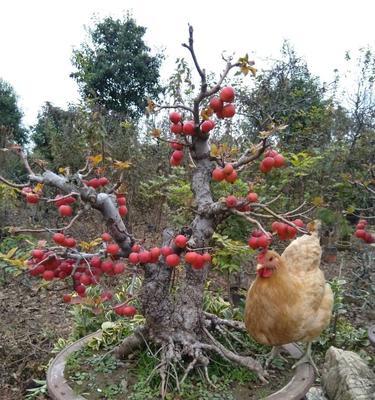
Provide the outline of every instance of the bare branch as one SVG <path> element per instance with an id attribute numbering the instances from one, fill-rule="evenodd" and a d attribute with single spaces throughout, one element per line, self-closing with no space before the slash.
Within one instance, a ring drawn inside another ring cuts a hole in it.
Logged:
<path id="1" fill-rule="evenodd" d="M 267 146 L 267 139 L 265 138 L 259 143 L 255 147 L 254 151 L 250 150 L 252 149 L 247 149 L 246 151 L 236 162 L 232 163 L 232 164 L 235 169 L 239 169 L 240 167 L 249 163 L 259 158 L 265 150 Z"/>
<path id="2" fill-rule="evenodd" d="M 157 110 L 168 109 L 183 109 L 192 113 L 193 115 L 194 111 L 192 108 L 191 108 L 185 105 L 180 104 L 168 105 L 162 105 L 164 106 L 158 105 L 156 103 L 155 107 Z"/>
<path id="3" fill-rule="evenodd" d="M 55 202 L 63 200 L 70 197 L 78 197 L 79 195 L 79 193 L 77 192 L 72 192 L 70 193 L 65 195 L 57 198 L 49 199 L 48 198 L 47 203 Z"/>
<path id="4" fill-rule="evenodd" d="M 17 184 L 9 181 L 0 175 L 0 180 L 8 186 L 15 188 L 22 188 L 26 187 L 30 185 L 30 182 L 22 184 Z"/>
<path id="5" fill-rule="evenodd" d="M 269 236 L 269 232 L 266 231 L 259 221 L 253 218 L 252 218 L 248 215 L 247 214 L 234 209 L 229 210 L 233 213 L 233 214 L 238 215 L 245 219 L 249 222 L 253 224 L 256 224 L 261 231 L 267 236 Z"/>
<path id="6" fill-rule="evenodd" d="M 206 77 L 205 72 L 201 69 L 197 60 L 196 55 L 194 49 L 193 32 L 193 28 L 190 24 L 189 27 L 189 44 L 187 44 L 183 43 L 182 46 L 186 48 L 190 51 L 194 64 L 201 78 L 202 86 L 202 91 L 205 92 L 206 90 Z"/>
<path id="7" fill-rule="evenodd" d="M 214 351 L 223 357 L 238 364 L 247 368 L 252 371 L 256 372 L 260 380 L 265 383 L 269 383 L 266 378 L 268 372 L 264 371 L 260 363 L 251 357 L 247 357 L 241 356 L 229 350 L 213 337 L 206 328 L 203 328 L 204 331 L 213 344 L 212 345 L 204 343 L 197 343 L 196 347 Z"/>
<path id="8" fill-rule="evenodd" d="M 301 209 L 306 205 L 306 201 L 305 200 L 302 204 L 295 209 L 290 211 L 283 214 L 285 217 L 291 215 L 295 214 L 295 213 Z"/>
<path id="9" fill-rule="evenodd" d="M 308 232 L 306 230 L 296 225 L 292 222 L 284 218 L 283 216 L 276 213 L 266 206 L 266 205 L 258 203 L 253 206 L 257 206 L 264 209 L 267 212 L 275 217 L 275 218 L 280 220 L 289 225 L 293 227 L 298 231 L 305 234 Z"/>
<path id="10" fill-rule="evenodd" d="M 86 210 L 82 209 L 73 217 L 69 224 L 63 227 L 59 228 L 25 228 L 13 227 L 10 229 L 12 233 L 12 234 L 23 233 L 32 233 L 53 232 L 63 232 L 69 230 L 77 220 L 85 211 Z"/>

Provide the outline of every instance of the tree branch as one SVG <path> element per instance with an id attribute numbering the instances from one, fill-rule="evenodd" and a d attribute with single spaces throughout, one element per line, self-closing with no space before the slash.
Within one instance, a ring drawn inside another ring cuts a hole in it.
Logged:
<path id="1" fill-rule="evenodd" d="M 22 188 L 26 187 L 30 185 L 30 182 L 22 184 L 17 184 L 9 181 L 0 175 L 0 180 L 8 186 L 15 188 Z"/>

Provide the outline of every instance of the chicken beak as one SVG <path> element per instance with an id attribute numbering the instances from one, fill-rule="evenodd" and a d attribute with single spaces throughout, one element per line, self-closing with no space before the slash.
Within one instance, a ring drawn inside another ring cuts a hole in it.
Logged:
<path id="1" fill-rule="evenodd" d="M 264 265 L 260 264 L 257 264 L 256 269 L 257 272 L 263 268 L 264 268 Z"/>

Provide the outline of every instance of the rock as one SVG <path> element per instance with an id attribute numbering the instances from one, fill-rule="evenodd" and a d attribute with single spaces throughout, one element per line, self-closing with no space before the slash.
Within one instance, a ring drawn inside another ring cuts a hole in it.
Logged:
<path id="1" fill-rule="evenodd" d="M 306 395 L 307 396 L 305 396 L 307 400 L 328 400 L 323 391 L 321 387 L 312 387 Z"/>
<path id="2" fill-rule="evenodd" d="M 328 350 L 325 357 L 325 362 L 323 367 L 322 380 L 323 387 L 327 395 L 330 400 L 375 400 L 375 375 L 359 355 L 353 352 L 339 349 L 332 346 Z"/>

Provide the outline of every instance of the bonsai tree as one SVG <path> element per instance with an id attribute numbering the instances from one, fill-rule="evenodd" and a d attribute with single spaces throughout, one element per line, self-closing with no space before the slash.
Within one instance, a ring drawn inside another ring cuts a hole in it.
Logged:
<path id="1" fill-rule="evenodd" d="M 255 372 L 261 381 L 266 382 L 267 373 L 255 358 L 238 354 L 218 341 L 213 333 L 218 326 L 230 335 L 232 331 L 246 331 L 242 321 L 224 319 L 205 311 L 203 307 L 204 291 L 211 263 L 210 247 L 213 235 L 219 224 L 232 215 L 240 216 L 256 228 L 247 242 L 252 249 L 269 247 L 274 234 L 283 240 L 293 239 L 299 232 L 305 233 L 304 224 L 298 216 L 303 214 L 302 206 L 288 212 L 281 213 L 272 209 L 272 200 L 266 204 L 259 202 L 258 195 L 251 188 L 245 198 L 238 198 L 230 194 L 226 198 L 214 199 L 212 182 L 227 181 L 229 186 L 237 180 L 239 173 L 252 163 L 259 163 L 260 173 L 267 174 L 271 169 L 285 167 L 285 158 L 271 147 L 272 136 L 285 127 L 272 126 L 259 134 L 259 141 L 237 158 L 213 155 L 210 148 L 210 135 L 214 132 L 216 119 L 231 119 L 235 114 L 236 90 L 223 84 L 232 71 L 238 69 L 244 73 L 256 73 L 252 62 L 244 57 L 235 62 L 229 60 L 217 82 L 209 86 L 205 71 L 200 66 L 194 50 L 193 30 L 190 26 L 188 43 L 183 45 L 189 51 L 200 79 L 200 89 L 191 104 L 160 105 L 150 100 L 149 111 L 169 110 L 170 130 L 158 138 L 169 143 L 172 149 L 170 164 L 177 167 L 187 155 L 190 159 L 191 173 L 191 187 L 194 197 L 194 217 L 190 223 L 177 231 L 166 229 L 163 233 L 163 243 L 147 249 L 137 242 L 125 224 L 124 218 L 128 212 L 126 198 L 121 191 L 121 182 L 111 184 L 106 177 L 95 174 L 96 158 L 91 156 L 84 168 L 75 172 L 64 171 L 64 175 L 48 170 L 38 173 L 31 167 L 26 154 L 19 145 L 10 145 L 7 150 L 14 152 L 20 157 L 27 172 L 29 181 L 24 184 L 15 184 L 3 178 L 2 182 L 21 190 L 27 203 L 33 204 L 42 202 L 55 204 L 61 217 L 67 219 L 67 224 L 59 228 L 28 229 L 29 232 L 50 232 L 54 246 L 43 245 L 33 250 L 29 263 L 29 273 L 49 281 L 55 279 L 72 279 L 76 294 L 83 297 L 88 285 L 99 285 L 102 274 L 111 276 L 129 272 L 134 276 L 142 276 L 142 284 L 138 297 L 140 305 L 139 311 L 132 305 L 134 297 L 132 293 L 125 302 L 114 307 L 116 313 L 131 318 L 138 312 L 144 316 L 145 323 L 119 345 L 115 352 L 118 357 L 125 357 L 145 345 L 145 341 L 159 347 L 162 361 L 158 367 L 161 378 L 161 392 L 164 397 L 166 390 L 165 372 L 169 365 L 183 359 L 186 363 L 182 381 L 195 366 L 203 366 L 208 381 L 207 367 L 210 361 L 209 355 L 213 353 Z M 69 230 L 83 213 L 98 211 L 106 224 L 108 230 L 102 234 L 102 243 L 97 251 L 90 253 L 79 246 L 75 238 L 68 235 Z M 55 191 L 56 197 L 44 197 L 45 188 Z M 262 220 L 274 222 L 267 230 Z M 22 228 L 14 228 L 12 232 L 21 232 Z M 66 295 L 63 300 L 70 301 L 70 295 Z M 177 267 L 180 272 L 177 278 L 175 273 Z"/>

